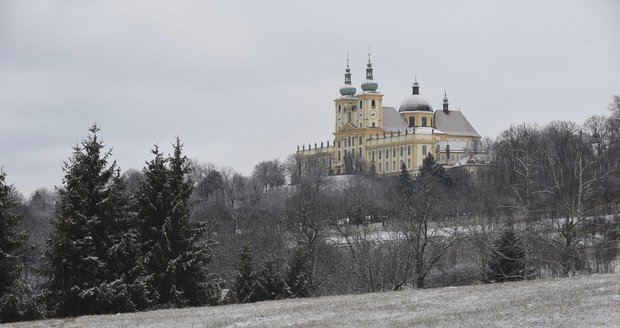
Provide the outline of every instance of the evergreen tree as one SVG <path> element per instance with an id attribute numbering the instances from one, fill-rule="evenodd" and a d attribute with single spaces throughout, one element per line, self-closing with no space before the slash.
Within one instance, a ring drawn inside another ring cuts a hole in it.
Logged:
<path id="1" fill-rule="evenodd" d="M 262 288 L 265 294 L 265 299 L 270 300 L 276 300 L 280 299 L 291 298 L 292 294 L 290 287 L 286 283 L 278 269 L 277 260 L 273 259 L 266 262 L 262 270 L 258 275 L 259 284 Z"/>
<path id="2" fill-rule="evenodd" d="M 500 282 L 522 280 L 527 277 L 525 258 L 526 254 L 518 237 L 512 229 L 508 228 L 503 231 L 501 236 L 495 241 L 490 253 L 485 276 L 486 282 Z"/>
<path id="3" fill-rule="evenodd" d="M 127 272 L 134 264 L 137 256 L 131 246 L 122 247 L 133 242 L 130 229 L 133 223 L 119 170 L 115 162 L 107 165 L 111 152 L 102 152 L 104 145 L 97 137 L 98 127 L 94 125 L 88 130 L 92 133 L 74 148 L 73 156 L 64 165 L 63 187 L 58 189 L 59 201 L 52 223 L 53 231 L 48 245 L 47 256 L 50 268 L 48 285 L 50 293 L 50 306 L 60 315 L 72 315 L 119 312 L 136 310 L 132 301 Z"/>
<path id="4" fill-rule="evenodd" d="M 292 297 L 306 297 L 310 296 L 310 290 L 313 288 L 309 278 L 309 262 L 307 258 L 307 254 L 300 247 L 294 251 L 286 281 L 287 285 L 289 286 Z"/>
<path id="5" fill-rule="evenodd" d="M 6 173 L 0 171 L 0 323 L 18 320 L 22 315 L 23 310 L 20 289 L 20 277 L 22 270 L 21 255 L 26 237 L 25 233 L 19 230 L 21 218 L 16 212 L 17 203 L 12 194 L 11 186 L 5 184 Z"/>
<path id="6" fill-rule="evenodd" d="M 423 177 L 427 177 L 431 176 L 436 178 L 443 179 L 445 176 L 445 170 L 442 165 L 437 162 L 432 154 L 428 153 L 424 159 L 422 164 L 419 168 L 419 174 Z"/>
<path id="7" fill-rule="evenodd" d="M 257 276 L 254 270 L 254 262 L 248 245 L 244 245 L 238 263 L 238 272 L 235 279 L 234 289 L 238 302 L 245 303 L 255 302 L 261 300 L 261 291 L 258 285 L 258 281 Z"/>
<path id="8" fill-rule="evenodd" d="M 165 306 L 202 305 L 210 301 L 213 294 L 213 288 L 206 267 L 211 259 L 210 247 L 203 239 L 204 229 L 195 222 L 190 222 L 190 209 L 189 198 L 192 191 L 192 182 L 187 179 L 190 168 L 187 158 L 182 155 L 182 145 L 177 137 L 173 156 L 165 159 L 157 147 L 152 151 L 155 157 L 144 169 L 145 180 L 141 186 L 138 197 L 138 215 L 140 223 L 140 244 L 145 255 L 142 261 L 144 269 L 142 279 L 153 288 L 151 298 L 156 303 Z"/>

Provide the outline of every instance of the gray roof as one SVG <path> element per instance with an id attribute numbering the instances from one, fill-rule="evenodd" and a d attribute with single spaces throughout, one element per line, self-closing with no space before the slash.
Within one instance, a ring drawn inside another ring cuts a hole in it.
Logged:
<path id="1" fill-rule="evenodd" d="M 400 130 L 404 131 L 407 127 L 407 123 L 403 117 L 398 113 L 394 107 L 383 107 L 383 126 L 386 131 L 396 131 Z"/>
<path id="2" fill-rule="evenodd" d="M 434 112 L 435 118 L 435 122 L 436 128 L 444 132 L 449 135 L 464 136 L 481 137 L 478 133 L 468 121 L 465 117 L 461 111 L 453 111 L 451 110 L 447 113 L 442 110 L 439 110 Z"/>

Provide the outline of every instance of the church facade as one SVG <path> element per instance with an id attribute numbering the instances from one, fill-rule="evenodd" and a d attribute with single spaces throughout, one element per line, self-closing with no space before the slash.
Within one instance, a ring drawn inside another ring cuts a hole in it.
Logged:
<path id="1" fill-rule="evenodd" d="M 460 111 L 450 110 L 447 96 L 444 92 L 442 110 L 435 110 L 420 94 L 420 87 L 416 78 L 412 87 L 412 94 L 402 102 L 398 109 L 383 105 L 383 94 L 378 91 L 378 84 L 374 81 L 372 64 L 369 57 L 366 69 L 366 79 L 361 85 L 361 93 L 351 84 L 351 74 L 348 62 L 345 72 L 345 84 L 339 90 L 341 96 L 334 100 L 334 140 L 323 143 L 298 147 L 297 154 L 303 167 L 311 161 L 316 161 L 328 168 L 332 174 L 350 174 L 366 171 L 381 175 L 399 174 L 403 163 L 411 173 L 415 174 L 427 154 L 431 153 L 444 167 L 448 168 L 467 156 L 466 152 L 471 143 L 480 140 L 480 136 Z"/>

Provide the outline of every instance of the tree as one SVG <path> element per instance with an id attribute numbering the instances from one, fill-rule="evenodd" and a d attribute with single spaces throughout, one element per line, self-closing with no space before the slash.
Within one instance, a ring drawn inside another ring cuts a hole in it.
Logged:
<path id="1" fill-rule="evenodd" d="M 312 289 L 313 289 L 311 277 L 311 270 L 308 258 L 311 257 L 303 252 L 305 252 L 301 247 L 294 250 L 290 263 L 286 282 L 289 287 L 292 297 L 309 297 Z"/>
<path id="2" fill-rule="evenodd" d="M 270 161 L 263 161 L 257 164 L 254 168 L 253 174 L 252 175 L 259 185 L 265 188 L 279 187 L 285 184 L 285 169 L 284 165 L 280 163 L 279 159 L 275 159 Z"/>
<path id="3" fill-rule="evenodd" d="M 510 228 L 505 228 L 501 235 L 495 242 L 490 251 L 487 262 L 487 269 L 485 273 L 485 281 L 490 282 L 501 282 L 522 280 L 528 277 L 526 269 L 526 253 L 522 244 L 514 230 Z"/>
<path id="4" fill-rule="evenodd" d="M 192 183 L 187 177 L 190 169 L 187 158 L 182 153 L 182 145 L 178 137 L 174 146 L 174 154 L 168 158 L 164 158 L 156 145 L 153 151 L 154 157 L 144 169 L 145 178 L 138 195 L 138 215 L 140 223 L 140 242 L 144 255 L 142 262 L 144 266 L 143 279 L 154 289 L 152 298 L 155 303 L 165 306 L 201 305 L 210 302 L 214 292 L 211 277 L 207 270 L 207 266 L 211 259 L 210 247 L 203 237 L 203 229 L 197 222 L 190 222 L 190 207 L 189 200 L 192 190 Z"/>
<path id="5" fill-rule="evenodd" d="M 5 180 L 6 174 L 0 170 L 0 323 L 18 320 L 22 315 L 23 310 L 20 289 L 20 279 L 22 271 L 22 265 L 21 257 L 26 239 L 26 234 L 19 229 L 21 218 L 16 212 L 17 203 L 12 194 L 11 186 L 6 184 Z"/>
<path id="6" fill-rule="evenodd" d="M 130 230 L 134 222 L 129 210 L 128 198 L 124 191 L 125 187 L 115 162 L 108 165 L 111 151 L 103 152 L 104 145 L 97 137 L 99 128 L 95 124 L 89 129 L 90 135 L 74 148 L 73 156 L 64 165 L 63 187 L 58 188 L 58 204 L 52 223 L 53 231 L 48 245 L 47 256 L 50 270 L 48 285 L 50 292 L 49 300 L 53 311 L 60 315 L 74 315 L 117 312 L 135 310 L 136 306 L 132 299 L 132 290 L 129 270 L 135 266 L 137 255 L 132 245 L 135 236 Z"/>

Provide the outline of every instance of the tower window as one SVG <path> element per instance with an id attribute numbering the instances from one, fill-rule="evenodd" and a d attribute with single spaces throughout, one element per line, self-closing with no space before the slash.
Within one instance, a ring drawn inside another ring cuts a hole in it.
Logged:
<path id="1" fill-rule="evenodd" d="M 372 100 L 371 103 L 371 108 L 374 108 L 372 109 L 376 108 L 376 104 L 375 100 Z"/>
<path id="2" fill-rule="evenodd" d="M 362 109 L 363 107 L 363 102 L 361 99 L 359 103 L 359 108 Z"/>
<path id="3" fill-rule="evenodd" d="M 348 112 L 348 122 L 351 123 L 352 119 L 352 113 L 350 112 Z"/>
<path id="4" fill-rule="evenodd" d="M 427 119 L 426 117 L 422 117 L 422 126 L 425 127 L 427 126 Z"/>
<path id="5" fill-rule="evenodd" d="M 409 127 L 414 127 L 415 125 L 415 117 L 410 117 L 409 120 Z"/>
<path id="6" fill-rule="evenodd" d="M 341 105 L 338 105 L 338 112 L 341 113 Z"/>

